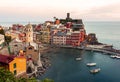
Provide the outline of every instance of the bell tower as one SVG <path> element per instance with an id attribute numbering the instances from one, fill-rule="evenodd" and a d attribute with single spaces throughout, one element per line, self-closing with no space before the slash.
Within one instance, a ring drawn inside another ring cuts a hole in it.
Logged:
<path id="1" fill-rule="evenodd" d="M 25 30 L 24 31 L 26 34 L 26 42 L 33 42 L 33 28 L 31 24 L 29 22 L 29 24 L 25 26 Z"/>

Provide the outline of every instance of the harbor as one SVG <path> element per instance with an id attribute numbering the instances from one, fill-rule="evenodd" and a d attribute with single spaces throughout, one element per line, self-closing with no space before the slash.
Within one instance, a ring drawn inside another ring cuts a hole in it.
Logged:
<path id="1" fill-rule="evenodd" d="M 95 48 L 91 47 L 93 48 L 89 47 L 80 47 L 66 46 L 59 46 L 62 48 L 72 48 L 76 49 L 89 51 L 94 52 L 98 52 L 110 55 L 119 55 L 120 54 L 120 50 L 114 49 L 115 48 L 109 49 L 99 48 L 93 47 Z M 99 46 L 98 44 L 97 46 Z M 57 45 L 57 47 L 58 47 L 58 46 Z"/>
<path id="2" fill-rule="evenodd" d="M 120 60 L 118 59 L 114 59 L 109 56 L 111 55 L 106 55 L 102 53 L 98 52 L 94 52 L 81 50 L 72 48 L 61 48 L 53 52 L 48 53 L 44 53 L 49 56 L 50 56 L 51 61 L 51 65 L 42 76 L 39 77 L 39 79 L 41 79 L 47 77 L 51 78 L 58 82 L 66 82 L 80 81 L 93 82 L 97 80 L 100 80 L 97 82 L 103 82 L 101 81 L 108 82 L 110 80 L 112 82 L 114 82 L 120 80 L 119 77 L 117 77 L 115 76 L 120 74 L 119 68 L 120 64 Z M 99 68 L 100 68 L 100 71 L 94 74 L 89 71 L 95 69 Z M 96 63 L 96 66 L 87 66 L 87 63 Z M 81 58 L 81 60 L 76 60 L 76 58 Z M 113 66 L 115 71 L 111 71 L 113 70 Z M 113 79 L 114 77 L 114 81 Z M 102 77 L 103 76 L 105 77 Z M 112 78 L 109 78 L 110 77 Z"/>

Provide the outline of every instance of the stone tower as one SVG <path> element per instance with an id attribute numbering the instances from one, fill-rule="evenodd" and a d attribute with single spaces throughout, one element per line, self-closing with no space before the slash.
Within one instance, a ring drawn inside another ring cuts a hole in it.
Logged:
<path id="1" fill-rule="evenodd" d="M 31 24 L 27 24 L 29 25 L 26 25 L 24 31 L 26 34 L 26 42 L 33 42 L 33 28 Z"/>

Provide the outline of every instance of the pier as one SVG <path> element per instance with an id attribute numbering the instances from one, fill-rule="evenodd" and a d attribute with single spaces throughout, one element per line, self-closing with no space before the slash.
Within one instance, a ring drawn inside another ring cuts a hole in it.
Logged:
<path id="1" fill-rule="evenodd" d="M 91 51 L 95 52 L 99 52 L 111 55 L 116 55 L 120 54 L 120 50 L 114 49 L 115 48 L 109 49 L 101 48 L 97 48 L 85 47 L 79 47 L 67 46 L 59 46 L 62 48 L 70 48 L 82 50 Z M 99 45 L 98 44 L 98 46 L 99 46 Z"/>

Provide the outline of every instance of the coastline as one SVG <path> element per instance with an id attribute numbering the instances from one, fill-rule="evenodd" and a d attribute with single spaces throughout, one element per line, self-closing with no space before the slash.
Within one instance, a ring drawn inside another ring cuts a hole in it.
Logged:
<path id="1" fill-rule="evenodd" d="M 72 49 L 85 50 L 85 51 L 98 52 L 103 53 L 107 55 L 115 55 L 120 53 L 114 51 L 118 51 L 117 50 L 113 48 L 110 50 L 101 49 L 97 48 L 84 47 L 80 47 L 66 46 L 61 45 L 63 46 L 50 46 L 52 45 L 45 47 L 41 48 L 40 53 L 41 51 L 41 57 L 42 67 L 38 67 L 36 73 L 32 75 L 32 77 L 36 77 L 36 78 L 40 77 L 50 68 L 51 64 L 51 55 L 48 55 L 48 53 L 53 52 L 54 49 L 65 48 Z"/>
<path id="2" fill-rule="evenodd" d="M 44 53 L 48 53 L 50 51 L 50 47 L 45 47 L 41 49 L 40 48 L 41 58 L 42 67 L 38 67 L 36 74 L 37 72 L 37 76 L 35 77 L 42 76 L 51 65 L 50 57 Z"/>

